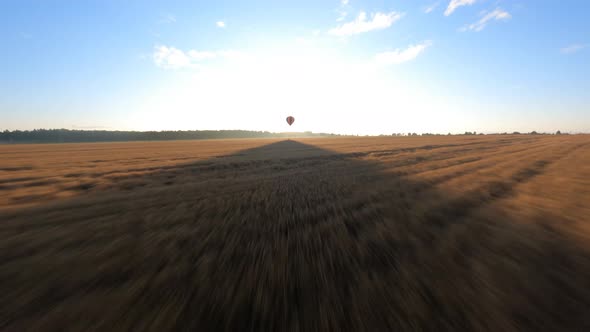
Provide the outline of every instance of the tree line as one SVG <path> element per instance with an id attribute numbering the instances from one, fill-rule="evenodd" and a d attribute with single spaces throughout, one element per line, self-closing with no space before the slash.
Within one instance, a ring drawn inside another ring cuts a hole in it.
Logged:
<path id="1" fill-rule="evenodd" d="M 289 138 L 312 137 L 341 136 L 341 135 L 325 133 L 314 133 L 309 131 L 293 133 L 276 133 L 265 131 L 227 130 L 205 130 L 183 131 L 123 131 L 89 130 L 47 129 L 0 131 L 0 143 L 67 143 L 100 142 L 145 141 L 182 140 L 215 139 L 250 138 Z M 419 134 L 410 132 L 411 133 L 394 133 L 390 136 L 447 136 L 454 135 L 450 133 L 446 134 L 426 133 Z M 534 131 L 528 133 L 520 133 L 520 132 L 489 134 L 487 135 L 519 135 L 523 134 L 534 135 L 542 135 L 547 134 Z M 454 134 L 457 135 L 483 135 L 483 133 L 471 132 L 468 131 L 463 134 Z M 560 130 L 554 134 L 561 135 Z"/>
<path id="2" fill-rule="evenodd" d="M 89 130 L 47 129 L 23 130 L 7 131 L 0 132 L 0 143 L 63 143 L 96 142 L 139 141 L 183 140 L 214 139 L 251 138 L 270 138 L 293 137 L 314 137 L 337 136 L 333 134 L 305 132 L 303 133 L 274 133 L 266 131 L 226 130 L 205 130 L 183 131 L 123 131 Z"/>
<path id="3" fill-rule="evenodd" d="M 475 131 L 471 132 L 467 131 L 462 134 L 454 134 L 450 133 L 446 134 L 434 133 L 425 133 L 419 134 L 414 132 L 410 132 L 406 134 L 404 133 L 394 133 L 390 136 L 462 136 L 466 135 L 469 136 L 480 135 L 478 136 L 485 135 L 553 135 L 553 133 L 541 133 L 534 131 L 526 133 L 522 133 L 517 131 L 512 132 L 492 133 L 485 134 L 483 133 L 478 133 Z M 554 135 L 563 135 L 559 129 Z M 379 135 L 382 136 L 389 136 L 387 135 Z M 568 135 L 566 132 L 564 135 Z"/>

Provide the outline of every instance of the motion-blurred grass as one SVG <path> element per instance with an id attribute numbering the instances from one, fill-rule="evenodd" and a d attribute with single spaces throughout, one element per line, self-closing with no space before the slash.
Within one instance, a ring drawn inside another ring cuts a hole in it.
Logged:
<path id="1" fill-rule="evenodd" d="M 478 137 L 357 138 L 293 140 L 238 140 L 218 141 L 0 146 L 0 331 L 168 331 L 267 331 L 362 330 L 453 331 L 590 331 L 590 251 L 588 245 L 590 210 L 590 138 L 585 136 L 496 136 Z"/>

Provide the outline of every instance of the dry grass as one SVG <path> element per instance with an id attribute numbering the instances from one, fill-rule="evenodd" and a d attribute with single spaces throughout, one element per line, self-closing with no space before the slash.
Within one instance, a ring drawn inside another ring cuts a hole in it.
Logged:
<path id="1" fill-rule="evenodd" d="M 500 136 L 496 137 L 451 137 L 310 139 L 293 141 L 251 140 L 0 146 L 0 331 L 167 331 L 221 330 L 236 331 L 394 330 L 421 331 L 590 331 L 590 136 Z"/>

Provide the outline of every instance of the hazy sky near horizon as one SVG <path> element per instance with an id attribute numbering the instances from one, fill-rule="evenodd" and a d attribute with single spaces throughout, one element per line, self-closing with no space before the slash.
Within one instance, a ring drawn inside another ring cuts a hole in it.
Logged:
<path id="1" fill-rule="evenodd" d="M 388 134 L 396 132 L 452 132 L 555 131 L 590 132 L 590 1 L 508 0 L 387 0 L 211 1 L 90 0 L 86 1 L 0 0 L 0 130 L 49 128 L 129 130 L 240 129 L 278 131 L 307 131 L 352 134 Z M 290 129 L 284 119 L 291 114 L 297 119 Z"/>

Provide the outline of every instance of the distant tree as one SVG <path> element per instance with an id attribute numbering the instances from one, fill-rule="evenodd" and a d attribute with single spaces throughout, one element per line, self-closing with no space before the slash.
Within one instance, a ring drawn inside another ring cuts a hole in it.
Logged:
<path id="1" fill-rule="evenodd" d="M 556 135 L 561 135 L 561 131 L 559 129 L 556 133 Z"/>
<path id="2" fill-rule="evenodd" d="M 517 131 L 515 131 L 514 130 L 513 135 L 520 135 L 521 133 Z"/>
<path id="3" fill-rule="evenodd" d="M 531 135 L 535 135 L 539 134 L 535 131 L 530 132 Z"/>

